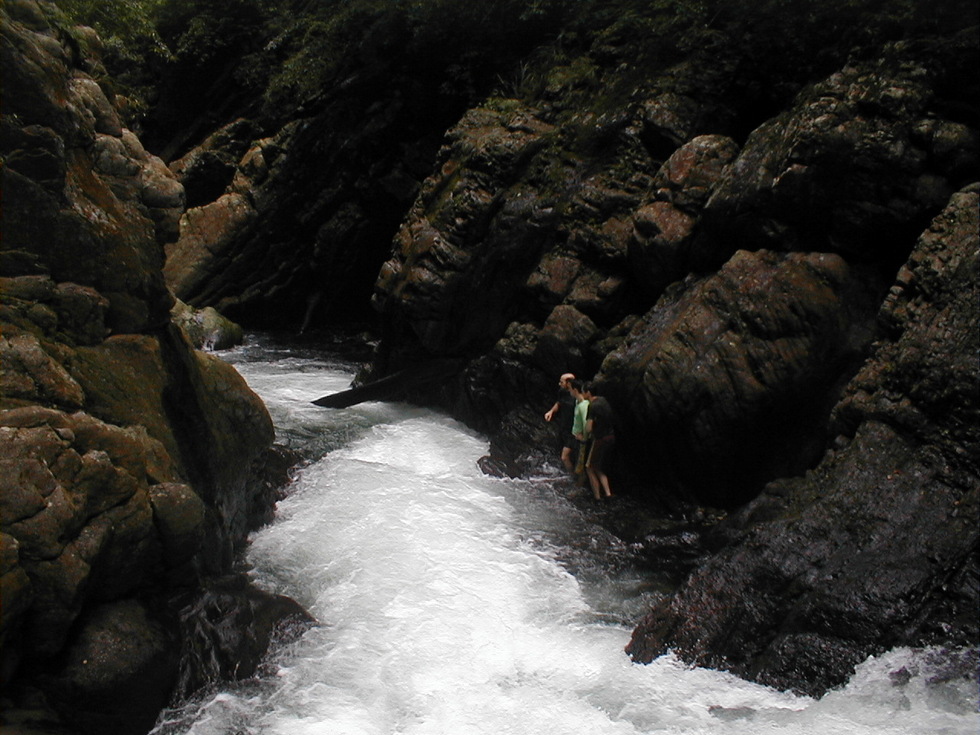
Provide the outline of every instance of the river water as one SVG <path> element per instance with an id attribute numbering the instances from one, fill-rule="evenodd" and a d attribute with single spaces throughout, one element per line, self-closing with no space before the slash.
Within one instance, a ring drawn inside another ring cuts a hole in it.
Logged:
<path id="1" fill-rule="evenodd" d="M 311 406 L 310 400 L 349 387 L 353 366 L 313 353 L 253 341 L 245 347 L 225 353 L 267 404 L 277 426 L 278 440 L 299 450 L 308 460 L 278 508 L 275 522 L 251 536 L 246 560 L 258 586 L 296 598 L 321 623 L 272 653 L 264 676 L 207 692 L 163 714 L 153 735 L 481 735 L 585 735 L 653 733 L 759 735 L 765 733 L 832 735 L 932 733 L 975 735 L 980 731 L 975 681 L 937 682 L 928 651 L 897 650 L 864 663 L 847 686 L 818 700 L 775 691 L 720 672 L 687 667 L 669 655 L 647 666 L 632 664 L 623 651 L 635 620 L 658 591 L 626 546 L 584 517 L 545 468 L 540 477 L 518 481 L 483 476 L 476 463 L 488 447 L 486 439 L 439 413 L 400 404 L 368 403 L 338 411 Z"/>

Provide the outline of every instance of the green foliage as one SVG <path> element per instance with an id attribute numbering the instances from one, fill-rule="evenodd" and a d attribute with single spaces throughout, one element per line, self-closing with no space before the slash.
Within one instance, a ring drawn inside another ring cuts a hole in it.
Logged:
<path id="1" fill-rule="evenodd" d="M 92 26 L 97 31 L 108 49 L 121 58 L 132 60 L 140 54 L 151 53 L 167 57 L 171 54 L 156 29 L 154 17 L 159 8 L 169 0 L 82 0 L 55 0 L 55 4 L 64 14 L 68 22 L 72 24 Z"/>
<path id="2" fill-rule="evenodd" d="M 153 65 L 172 60 L 173 54 L 158 32 L 154 16 L 166 0 L 55 0 L 56 8 L 51 21 L 76 42 L 85 57 L 97 59 L 97 63 L 87 70 L 106 88 L 124 95 L 128 100 L 123 113 L 129 126 L 138 128 L 140 118 L 145 114 L 157 80 Z M 78 26 L 88 26 L 95 29 L 101 41 L 101 49 L 89 48 L 90 35 L 78 32 Z"/>
<path id="3" fill-rule="evenodd" d="M 311 99 L 357 70 L 361 76 L 379 73 L 417 76 L 420 80 L 438 78 L 444 93 L 466 96 L 487 93 L 487 81 L 496 78 L 502 70 L 520 66 L 520 58 L 558 32 L 560 16 L 575 0 L 409 0 L 351 0 L 321 3 L 310 6 L 278 34 L 274 44 L 281 57 L 281 64 L 270 80 L 266 106 L 276 108 L 285 99 Z"/>
<path id="4" fill-rule="evenodd" d="M 109 72 L 119 81 L 158 96 L 162 107 L 185 106 L 186 111 L 160 123 L 162 128 L 183 126 L 215 107 L 216 97 L 261 100 L 266 117 L 279 121 L 346 89 L 358 89 L 364 96 L 399 83 L 410 95 L 427 89 L 458 106 L 477 103 L 488 95 L 588 106 L 600 116 L 668 67 L 694 54 L 732 62 L 740 77 L 754 84 L 750 106 L 768 95 L 773 106 L 804 84 L 838 67 L 850 54 L 891 41 L 945 33 L 976 23 L 975 0 L 595 0 L 207 0 L 55 0 L 70 21 L 95 26 L 106 44 Z"/>

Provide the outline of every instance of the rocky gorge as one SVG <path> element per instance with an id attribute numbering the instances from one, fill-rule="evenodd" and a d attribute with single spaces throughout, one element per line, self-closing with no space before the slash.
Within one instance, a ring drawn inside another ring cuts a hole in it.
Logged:
<path id="1" fill-rule="evenodd" d="M 268 414 L 231 367 L 192 346 L 174 301 L 216 310 L 246 326 L 311 333 L 354 322 L 376 330 L 377 347 L 358 380 L 362 384 L 437 361 L 453 361 L 451 377 L 406 387 L 401 397 L 441 408 L 491 437 L 487 470 L 518 476 L 555 457 L 555 430 L 541 420 L 562 371 L 593 378 L 618 415 L 615 485 L 632 506 L 682 525 L 699 518 L 700 551 L 673 593 L 639 622 L 627 653 L 639 663 L 673 650 L 686 661 L 817 697 L 844 682 L 867 656 L 898 646 L 946 645 L 952 661 L 978 644 L 978 322 L 980 134 L 976 106 L 976 27 L 927 41 L 893 41 L 862 50 L 787 92 L 760 91 L 736 54 L 697 52 L 642 70 L 606 36 L 542 76 L 531 95 L 497 88 L 465 101 L 378 61 L 407 31 L 377 23 L 365 37 L 357 71 L 281 120 L 233 108 L 196 143 L 162 161 L 126 125 L 93 56 L 80 53 L 53 25 L 44 3 L 10 0 L 4 6 L 2 325 L 3 599 L 2 674 L 25 721 L 61 717 L 70 732 L 142 732 L 171 695 L 233 670 L 236 662 L 188 667 L 181 660 L 222 660 L 215 648 L 187 653 L 233 597 L 253 660 L 281 619 L 304 616 L 290 601 L 259 595 L 228 576 L 244 534 L 269 515 L 288 458 L 275 448 Z M 643 526 L 630 531 L 656 564 L 662 538 Z"/>

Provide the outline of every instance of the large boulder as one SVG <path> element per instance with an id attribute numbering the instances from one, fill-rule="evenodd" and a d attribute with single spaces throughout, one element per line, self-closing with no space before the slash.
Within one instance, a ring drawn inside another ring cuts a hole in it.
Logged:
<path id="1" fill-rule="evenodd" d="M 656 478 L 659 487 L 685 488 L 700 502 L 729 509 L 748 501 L 768 479 L 800 473 L 819 459 L 826 445 L 829 414 L 840 393 L 842 375 L 854 374 L 870 341 L 881 287 L 838 256 L 829 254 L 786 254 L 740 251 L 714 276 L 686 281 L 668 293 L 635 325 L 621 345 L 606 357 L 598 379 L 620 415 L 621 445 Z"/>
<path id="2" fill-rule="evenodd" d="M 690 662 L 730 670 L 766 684 L 818 695 L 844 682 L 865 657 L 896 646 L 975 645 L 978 638 L 977 552 L 980 505 L 980 406 L 977 399 L 978 369 L 978 224 L 979 185 L 960 191 L 920 239 L 881 310 L 882 333 L 869 360 L 848 386 L 834 413 L 835 446 L 812 473 L 771 483 L 760 496 L 723 524 L 717 542 L 728 546 L 695 571 L 677 595 L 657 605 L 636 629 L 628 650 L 635 660 L 646 661 L 671 649 Z"/>

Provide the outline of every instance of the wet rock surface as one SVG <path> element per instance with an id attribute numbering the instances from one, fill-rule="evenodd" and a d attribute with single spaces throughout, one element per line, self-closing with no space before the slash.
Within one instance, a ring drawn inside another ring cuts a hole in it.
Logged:
<path id="1" fill-rule="evenodd" d="M 978 186 L 960 192 L 921 237 L 880 313 L 884 333 L 868 361 L 847 387 L 834 412 L 833 426 L 841 432 L 832 451 L 806 476 L 772 482 L 761 495 L 720 526 L 718 540 L 726 547 L 694 572 L 674 599 L 654 609 L 637 628 L 629 649 L 635 660 L 646 661 L 670 648 L 691 662 L 728 669 L 770 685 L 819 694 L 846 681 L 857 662 L 891 647 L 941 644 L 968 647 L 977 642 L 977 512 L 980 499 L 977 382 Z"/>
<path id="2" fill-rule="evenodd" d="M 601 69 L 602 48 L 584 64 L 611 94 L 585 100 L 574 66 L 554 69 L 533 101 L 494 97 L 465 113 L 411 80 L 385 78 L 376 64 L 273 130 L 246 119 L 232 121 L 168 167 L 144 149 L 99 83 L 78 69 L 34 1 L 8 0 L 4 22 L 4 244 L 1 250 L 0 430 L 12 486 L 0 542 L 4 682 L 28 662 L 66 687 L 73 676 L 100 702 L 96 684 L 57 657 L 131 625 L 142 629 L 152 653 L 174 632 L 147 601 L 147 590 L 192 585 L 198 574 L 226 572 L 244 530 L 268 517 L 276 482 L 255 470 L 273 438 L 266 413 L 232 370 L 192 347 L 174 323 L 170 290 L 193 307 L 215 306 L 245 324 L 303 330 L 365 314 L 371 282 L 382 335 L 361 383 L 442 359 L 461 366 L 449 379 L 411 389 L 405 397 L 444 408 L 492 437 L 486 472 L 525 475 L 559 451 L 557 426 L 541 421 L 561 372 L 595 379 L 618 415 L 614 486 L 625 498 L 599 511 L 607 525 L 688 580 L 641 623 L 629 651 L 640 662 L 674 648 L 687 660 L 815 695 L 841 683 L 861 658 L 893 645 L 977 643 L 976 188 L 980 143 L 970 82 L 950 59 L 976 59 L 976 38 L 950 40 L 943 54 L 907 42 L 860 53 L 779 110 L 749 110 L 729 61 L 698 56 L 634 85 L 628 63 Z M 203 646 L 197 673 L 175 673 L 171 659 L 159 658 L 160 686 L 179 679 L 188 690 L 228 671 L 235 646 L 257 651 L 264 633 L 244 641 L 189 624 L 218 642 Z M 220 590 L 193 603 L 203 622 L 222 610 L 247 626 L 264 617 L 244 594 Z M 43 607 L 51 620 L 34 638 L 24 633 Z M 44 693 L 32 688 L 17 695 L 44 710 Z M 155 692 L 132 696 L 148 711 Z M 282 453 L 265 464 L 284 471 Z"/>
<path id="3" fill-rule="evenodd" d="M 167 598 L 196 588 L 204 575 L 226 572 L 246 530 L 265 517 L 272 501 L 267 473 L 256 472 L 274 438 L 267 410 L 231 366 L 195 350 L 171 320 L 172 297 L 162 276 L 165 243 L 175 240 L 186 197 L 179 181 L 122 123 L 112 95 L 82 69 L 47 19 L 48 5 L 11 0 L 1 15 L 5 110 L 2 125 L 4 210 L 0 268 L 0 581 L 4 603 L 0 620 L 0 675 L 4 692 L 3 723 L 27 732 L 145 733 L 178 683 L 181 636 Z M 277 613 L 266 612 L 267 626 Z"/>
<path id="4" fill-rule="evenodd" d="M 315 622 L 299 604 L 289 598 L 258 590 L 252 586 L 245 575 L 232 574 L 210 580 L 203 588 L 178 600 L 182 647 L 175 697 L 188 696 L 207 686 L 224 681 L 246 679 L 265 672 L 260 669 L 271 642 L 284 643 L 296 639 Z"/>
<path id="5" fill-rule="evenodd" d="M 876 60 L 855 63 L 801 93 L 789 109 L 755 129 L 742 144 L 704 127 L 703 109 L 668 93 L 604 118 L 559 114 L 551 107 L 498 102 L 468 114 L 450 134 L 377 279 L 375 298 L 385 329 L 369 378 L 435 357 L 463 358 L 465 366 L 457 379 L 419 394 L 492 435 L 491 454 L 480 465 L 493 474 L 522 475 L 559 450 L 557 429 L 539 417 L 554 402 L 554 379 L 566 370 L 595 380 L 617 414 L 616 489 L 676 516 L 700 505 L 733 511 L 731 518 L 684 547 L 683 529 L 650 535 L 650 551 L 695 567 L 688 581 L 639 627 L 630 650 L 642 662 L 673 648 L 688 660 L 775 685 L 818 695 L 846 680 L 857 661 L 894 645 L 975 643 L 976 576 L 977 463 L 973 436 L 962 428 L 975 421 L 976 333 L 975 263 L 976 225 L 966 223 L 977 170 L 977 128 L 937 113 L 941 71 L 899 44 Z M 575 149 L 572 132 L 593 124 L 590 148 Z M 652 147 L 648 116 L 672 123 Z"/>

